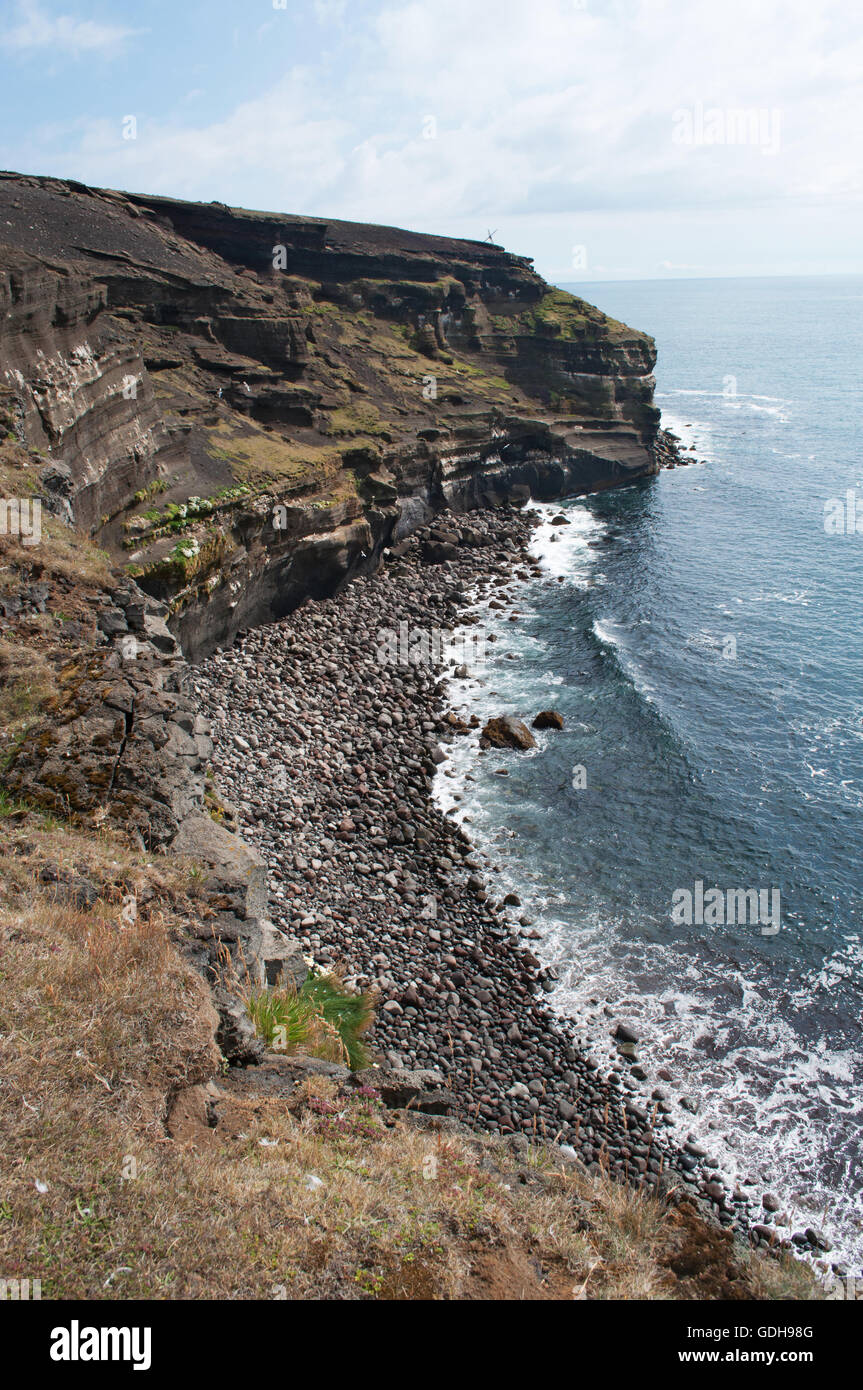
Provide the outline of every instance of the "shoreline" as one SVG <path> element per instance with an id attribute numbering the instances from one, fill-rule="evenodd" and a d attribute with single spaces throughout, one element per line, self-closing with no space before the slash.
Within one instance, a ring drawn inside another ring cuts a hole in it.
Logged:
<path id="1" fill-rule="evenodd" d="M 455 1117 L 477 1127 L 558 1142 L 569 1160 L 657 1190 L 678 1189 L 721 1225 L 739 1230 L 761 1247 L 794 1248 L 743 1193 L 733 1191 L 699 1144 L 679 1142 L 665 1098 L 645 1102 L 624 1064 L 606 1073 L 574 1037 L 580 1021 L 562 1016 L 545 996 L 554 989 L 554 974 L 529 948 L 541 936 L 523 913 L 492 900 L 477 848 L 435 801 L 435 773 L 445 759 L 446 742 L 476 736 L 480 729 L 449 714 L 447 678 L 454 670 L 409 661 L 403 646 L 381 661 L 381 634 L 465 631 L 477 624 L 467 590 L 489 593 L 544 573 L 527 549 L 536 523 L 531 515 L 509 509 L 443 516 L 388 551 L 382 568 L 323 601 L 306 603 L 282 621 L 241 635 L 232 650 L 216 654 L 193 671 L 192 682 L 213 725 L 219 789 L 234 806 L 243 838 L 263 854 L 270 869 L 271 917 L 322 968 L 342 967 L 350 984 L 379 991 L 378 1018 L 370 1041 L 391 1066 L 440 1069 L 456 1101 Z"/>

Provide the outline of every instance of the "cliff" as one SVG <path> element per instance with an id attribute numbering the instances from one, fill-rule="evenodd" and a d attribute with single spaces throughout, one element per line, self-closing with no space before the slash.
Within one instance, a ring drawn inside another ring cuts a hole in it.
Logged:
<path id="1" fill-rule="evenodd" d="M 453 1105 L 430 1071 L 350 1072 L 337 1062 L 273 1052 L 251 1067 L 256 1048 L 236 976 L 263 964 L 267 976 L 305 966 L 268 921 L 263 860 L 217 822 L 220 807 L 207 773 L 210 739 L 160 603 L 144 595 L 87 537 L 46 513 L 38 547 L 0 531 L 0 1121 L 2 1125 L 0 1261 L 7 1283 L 40 1281 L 42 1298 L 126 1299 L 813 1299 L 819 1293 L 808 1269 L 785 1254 L 765 1260 L 746 1240 L 706 1219 L 695 1188 L 670 1171 L 654 1190 L 616 1182 L 607 1162 L 587 1169 L 572 1146 L 539 1142 L 543 1129 L 492 1137 L 439 1112 Z M 37 478 L 32 455 L 7 438 L 0 441 L 0 495 L 19 494 Z M 248 701 L 239 690 L 233 716 L 251 737 Z M 459 941 L 453 946 L 469 976 L 480 968 Z M 619 1103 L 591 1116 L 596 1126 L 621 1114 Z M 522 957 L 513 960 L 524 994 L 531 976 Z M 592 1107 L 600 1090 L 591 1081 L 583 1093 Z"/>
<path id="2" fill-rule="evenodd" d="M 541 280 L 528 261 L 496 246 L 384 228 L 92 189 L 73 182 L 0 173 L 0 402 L 18 442 L 43 455 L 43 493 L 98 541 L 149 594 L 168 603 L 170 626 L 193 661 L 255 623 L 285 614 L 306 596 L 330 593 L 444 505 L 458 511 L 479 504 L 597 490 L 652 473 L 659 467 L 658 412 L 652 404 L 654 342 Z"/>
<path id="3" fill-rule="evenodd" d="M 387 561 L 394 591 L 412 591 L 444 619 L 456 603 L 454 553 L 483 573 L 504 572 L 526 520 L 509 510 L 426 528 L 439 509 L 457 512 L 599 489 L 654 473 L 669 454 L 652 401 L 653 342 L 543 282 L 525 260 L 485 244 L 101 191 L 59 181 L 0 174 L 0 957 L 0 1117 L 4 1123 L 2 1257 L 5 1273 L 43 1281 L 46 1297 L 631 1298 L 812 1297 L 812 1279 L 786 1256 L 763 1261 L 739 1235 L 706 1220 L 700 1184 L 668 1167 L 652 1118 L 626 1106 L 539 1005 L 543 973 L 529 951 L 511 955 L 499 908 L 457 905 L 468 860 L 443 887 L 437 871 L 468 852 L 456 839 L 428 855 L 439 897 L 469 925 L 449 946 L 451 927 L 428 931 L 419 987 L 434 1021 L 438 956 L 484 1029 L 502 968 L 522 1005 L 521 1023 L 488 1043 L 511 1104 L 506 1139 L 472 1131 L 492 1113 L 461 1073 L 465 1042 L 450 1038 L 458 993 L 447 993 L 447 1073 L 380 1055 L 385 1065 L 354 1073 L 325 1056 L 287 1055 L 257 1023 L 274 991 L 294 1000 L 307 972 L 282 883 L 268 897 L 268 863 L 237 836 L 212 774 L 213 734 L 189 661 Z M 375 858 L 398 855 L 404 914 L 413 917 L 433 816 L 424 805 L 446 719 L 402 692 L 391 756 L 413 811 L 370 760 L 320 764 L 342 809 L 326 857 L 356 863 L 362 798 L 377 804 L 389 838 L 369 828 Z M 391 979 L 374 1043 L 410 1046 L 420 993 Z M 228 670 L 225 704 L 252 739 L 260 711 Z M 360 907 L 376 949 L 390 922 L 386 896 Z M 353 587 L 327 622 L 344 650 L 344 602 L 365 591 L 376 615 L 373 581 Z M 308 672 L 323 703 L 335 660 Z M 309 802 L 279 836 L 296 849 Z M 302 742 L 281 708 L 277 737 Z M 321 718 L 321 759 L 334 750 Z"/>
<path id="4" fill-rule="evenodd" d="M 657 471 L 663 450 L 652 400 L 653 341 L 542 281 L 528 261 L 494 246 L 386 229 L 121 194 L 58 180 L 5 174 L 0 177 L 0 460 L 4 496 L 42 498 L 45 541 L 32 549 L 13 538 L 0 592 L 8 670 L 28 669 L 36 647 L 51 699 L 28 715 L 6 730 L 5 783 L 13 797 L 84 825 L 119 824 L 139 847 L 192 855 L 207 868 L 218 925 L 186 946 L 217 992 L 222 1052 L 238 1061 L 256 1054 L 249 1021 L 222 980 L 242 966 L 260 978 L 305 971 L 297 952 L 267 917 L 266 866 L 223 827 L 209 771 L 210 733 L 189 692 L 187 660 L 195 661 L 246 628 L 284 615 L 308 597 L 323 597 L 379 563 L 383 552 L 447 506 L 453 511 L 606 487 Z M 93 546 L 104 556 L 97 582 L 91 575 Z"/>

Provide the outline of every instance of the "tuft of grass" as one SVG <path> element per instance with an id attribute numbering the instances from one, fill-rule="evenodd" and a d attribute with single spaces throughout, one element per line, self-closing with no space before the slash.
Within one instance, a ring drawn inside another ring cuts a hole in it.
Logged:
<path id="1" fill-rule="evenodd" d="M 333 974 L 309 975 L 300 991 L 311 1003 L 317 1014 L 328 1024 L 334 1028 L 344 1048 L 348 1066 L 353 1070 L 360 1070 L 369 1064 L 369 1053 L 361 1038 L 367 1032 L 374 1020 L 374 1009 L 371 995 L 367 992 L 359 994 L 347 991 L 339 979 Z"/>
<path id="2" fill-rule="evenodd" d="M 282 1051 L 293 1052 L 309 1044 L 313 1011 L 308 1000 L 301 998 L 299 992 L 279 991 L 264 988 L 250 992 L 247 1002 L 247 1009 L 258 1036 L 270 1047 L 275 1047 Z"/>
<path id="3" fill-rule="evenodd" d="M 57 693 L 56 678 L 42 651 L 36 646 L 8 640 L 0 640 L 0 770 L 8 763 L 14 755 L 20 743 L 48 700 Z"/>
<path id="4" fill-rule="evenodd" d="M 18 814 L 24 814 L 29 809 L 25 803 L 10 797 L 7 791 L 2 787 L 0 787 L 0 819 L 12 816 Z"/>
<path id="5" fill-rule="evenodd" d="M 142 503 L 168 490 L 168 482 L 163 478 L 155 478 L 147 487 L 136 492 L 133 499 L 138 504 Z"/>
<path id="6" fill-rule="evenodd" d="M 370 1063 L 369 1052 L 362 1039 L 374 1020 L 373 1000 L 368 993 L 359 994 L 348 991 L 335 974 L 309 975 L 299 991 L 286 988 L 253 990 L 248 994 L 247 1009 L 257 1033 L 268 1045 L 287 1052 L 301 1051 L 329 1060 L 344 1061 L 351 1070 L 361 1070 Z"/>

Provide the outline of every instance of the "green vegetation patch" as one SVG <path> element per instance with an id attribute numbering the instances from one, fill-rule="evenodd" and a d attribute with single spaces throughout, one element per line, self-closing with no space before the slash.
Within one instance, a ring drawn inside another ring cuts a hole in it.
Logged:
<path id="1" fill-rule="evenodd" d="M 331 974 L 310 974 L 299 991 L 283 988 L 253 990 L 247 998 L 247 1010 L 258 1035 L 276 1051 L 297 1052 L 345 1063 L 352 1070 L 361 1070 L 369 1064 L 369 1052 L 362 1039 L 374 1020 L 373 1000 L 369 993 L 351 993 L 336 976 Z"/>
<path id="2" fill-rule="evenodd" d="M 562 289 L 553 289 L 543 296 L 535 306 L 521 314 L 519 322 L 530 331 L 553 336 L 566 340 L 587 337 L 617 338 L 645 336 L 633 332 L 628 326 L 604 314 L 594 306 Z"/>
<path id="3" fill-rule="evenodd" d="M 566 339 L 573 339 L 583 335 L 589 326 L 594 326 L 585 311 L 590 307 L 581 300 L 562 290 L 552 290 L 522 316 L 522 322 L 533 331 L 549 334 Z"/>
<path id="4" fill-rule="evenodd" d="M 337 437 L 349 437 L 359 435 L 382 437 L 388 439 L 392 438 L 391 428 L 381 417 L 377 408 L 371 402 L 361 402 L 349 407 L 338 408 L 330 414 L 327 430 L 328 434 Z"/>
<path id="5" fill-rule="evenodd" d="M 138 546 L 143 539 L 152 541 L 166 535 L 185 531 L 191 524 L 201 520 L 249 495 L 252 490 L 248 484 L 240 484 L 220 490 L 213 497 L 205 498 L 191 496 L 184 502 L 170 502 L 162 512 L 157 509 L 150 509 L 140 515 L 151 524 L 146 532 L 142 532 L 124 543 L 128 546 Z"/>
<path id="6" fill-rule="evenodd" d="M 195 577 L 207 572 L 220 562 L 228 547 L 227 537 L 218 531 L 200 538 L 191 536 L 182 538 L 169 553 L 143 565 L 131 565 L 127 571 L 131 576 L 143 579 L 149 591 L 165 596 L 173 593 L 189 584 Z"/>
<path id="7" fill-rule="evenodd" d="M 353 282 L 349 288 L 360 294 L 365 302 L 374 306 L 380 304 L 392 308 L 405 307 L 423 310 L 442 308 L 453 294 L 464 300 L 464 286 L 455 277 L 448 275 L 433 281 L 387 280 L 361 279 Z"/>
<path id="8" fill-rule="evenodd" d="M 241 431 L 233 428 L 226 422 L 222 422 L 208 430 L 207 452 L 213 457 L 229 464 L 251 490 L 256 490 L 271 482 L 306 487 L 317 481 L 323 482 L 339 467 L 340 455 L 337 447 L 286 439 L 276 434 L 250 428 Z"/>

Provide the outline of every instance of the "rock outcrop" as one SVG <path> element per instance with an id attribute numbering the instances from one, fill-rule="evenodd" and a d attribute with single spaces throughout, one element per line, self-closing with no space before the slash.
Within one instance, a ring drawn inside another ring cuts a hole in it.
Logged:
<path id="1" fill-rule="evenodd" d="M 532 728 L 539 730 L 545 730 L 549 729 L 560 730 L 564 729 L 564 723 L 563 718 L 559 712 L 552 710 L 545 710 L 539 712 L 532 721 Z"/>
<path id="2" fill-rule="evenodd" d="M 657 471 L 662 451 L 653 396 L 654 342 L 541 280 L 528 260 L 491 245 L 381 228 L 99 190 L 68 181 L 0 173 L 0 408 L 19 440 L 43 459 L 45 499 L 94 534 L 169 611 L 169 624 L 193 660 L 248 627 L 285 614 L 307 597 L 328 595 L 436 512 L 603 489 Z"/>
<path id="3" fill-rule="evenodd" d="M 223 1052 L 234 1061 L 254 1061 L 258 1052 L 237 985 L 302 981 L 306 966 L 296 947 L 268 919 L 265 866 L 233 833 L 209 775 L 210 730 L 188 694 L 187 666 L 251 626 L 283 616 L 309 597 L 329 596 L 445 508 L 453 512 L 595 490 L 656 473 L 663 451 L 653 393 L 654 342 L 541 280 L 528 261 L 490 244 L 93 189 L 75 182 L 0 173 L 0 435 L 11 441 L 28 486 L 49 512 L 93 537 L 114 563 L 112 588 L 93 593 L 94 630 L 71 652 L 49 712 L 11 755 L 4 779 L 14 796 L 87 823 L 120 822 L 143 848 L 189 857 L 204 876 L 209 905 L 205 926 L 183 946 L 215 990 Z M 2 621 L 44 612 L 54 596 L 37 557 L 24 560 L 22 596 L 2 598 Z M 452 556 L 453 534 L 439 527 L 426 540 L 428 562 L 444 565 Z M 532 735 L 521 725 L 503 741 L 532 747 Z"/>
<path id="4" fill-rule="evenodd" d="M 300 950 L 269 920 L 266 866 L 261 856 L 221 823 L 226 815 L 208 771 L 213 748 L 209 726 L 187 689 L 188 667 L 164 620 L 165 607 L 142 592 L 132 580 L 118 580 L 114 588 L 92 588 L 79 576 L 76 597 L 92 611 L 92 627 L 77 623 L 68 636 L 73 647 L 59 671 L 56 692 L 43 716 L 4 760 L 3 786 L 20 804 L 38 807 L 79 825 L 97 827 L 107 820 L 122 826 L 138 848 L 187 860 L 190 872 L 200 880 L 201 919 L 190 921 L 179 947 L 208 982 L 219 1014 L 217 1040 L 224 1056 L 236 1064 L 256 1061 L 264 1049 L 255 1037 L 241 995 L 249 989 L 278 982 L 301 984 L 308 970 Z M 20 637 L 36 616 L 54 616 L 63 593 L 49 563 L 43 581 L 20 589 L 20 597 L 0 603 L 2 639 Z M 89 906 L 87 880 L 70 878 L 65 889 L 80 908 Z"/>
<path id="5" fill-rule="evenodd" d="M 500 716 L 489 720 L 483 728 L 481 746 L 492 746 L 498 748 L 514 748 L 524 751 L 536 746 L 536 741 L 525 724 L 512 716 Z"/>

